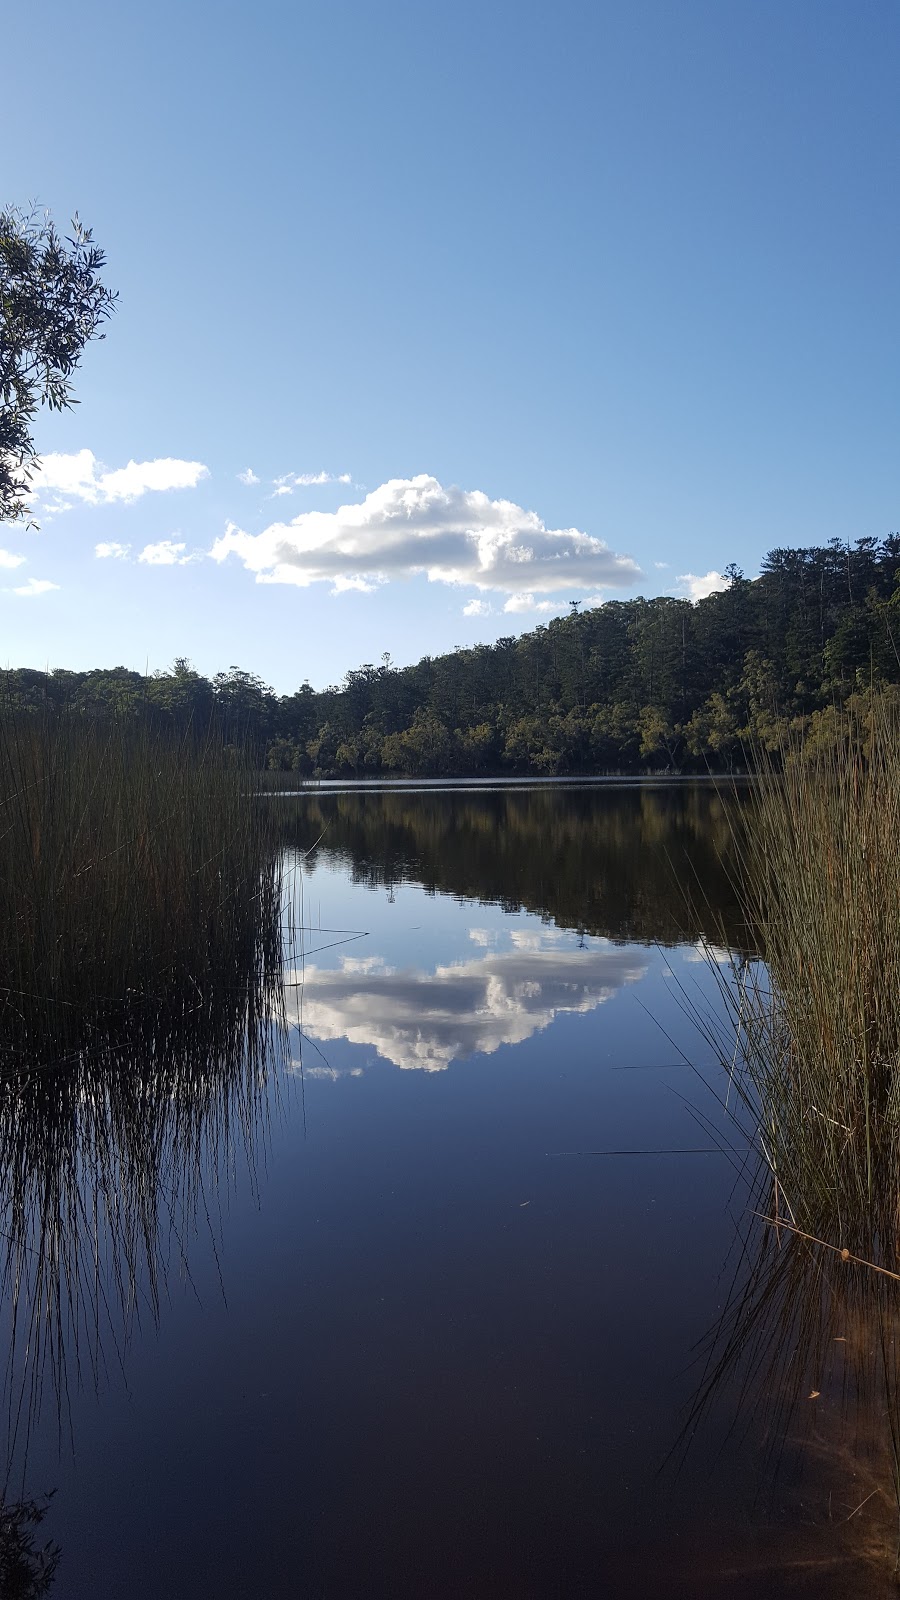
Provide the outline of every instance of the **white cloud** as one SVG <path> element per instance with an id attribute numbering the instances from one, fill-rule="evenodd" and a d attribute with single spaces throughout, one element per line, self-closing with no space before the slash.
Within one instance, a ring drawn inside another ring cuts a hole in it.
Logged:
<path id="1" fill-rule="evenodd" d="M 581 950 L 533 949 L 490 953 L 462 963 L 440 966 L 433 972 L 417 969 L 362 973 L 354 969 L 322 970 L 307 966 L 303 983 L 289 1005 L 305 1033 L 319 1040 L 343 1039 L 369 1046 L 399 1067 L 439 1071 L 454 1061 L 477 1053 L 492 1054 L 503 1045 L 520 1043 L 551 1024 L 558 1013 L 590 1013 L 625 985 L 641 980 L 647 969 L 631 952 L 611 945 Z"/>
<path id="2" fill-rule="evenodd" d="M 530 928 L 513 929 L 509 935 L 511 945 L 517 950 L 538 951 L 564 946 L 571 937 L 566 931 L 554 928 L 542 928 L 537 931 Z M 590 949 L 605 947 L 609 943 L 604 939 L 597 939 Z"/>
<path id="3" fill-rule="evenodd" d="M 276 522 L 255 537 L 231 523 L 209 553 L 220 562 L 234 553 L 261 583 L 309 584 L 340 579 L 387 580 L 424 572 L 430 580 L 517 595 L 629 586 L 641 576 L 633 559 L 613 553 L 604 542 L 576 529 L 548 529 L 538 516 L 509 501 L 492 501 L 482 492 L 443 487 L 435 478 L 423 475 L 407 480 L 391 480 L 367 495 L 362 502 L 342 506 L 335 512 L 305 511 L 290 522 Z"/>
<path id="4" fill-rule="evenodd" d="M 275 478 L 273 482 L 275 486 L 269 498 L 276 498 L 291 495 L 299 488 L 315 487 L 331 484 L 349 485 L 352 481 L 349 473 L 333 474 L 323 471 L 302 473 L 287 473 Z"/>
<path id="5" fill-rule="evenodd" d="M 498 935 L 496 930 L 473 927 L 469 929 L 468 936 L 471 941 L 482 948 L 488 948 L 494 946 L 498 941 Z"/>
<path id="6" fill-rule="evenodd" d="M 528 592 L 512 596 L 504 604 L 504 612 L 520 614 L 531 613 L 542 613 L 546 614 L 558 612 L 562 609 L 558 602 L 548 601 L 536 602 L 532 593 Z"/>
<path id="7" fill-rule="evenodd" d="M 251 486 L 258 485 L 261 480 L 250 467 L 237 474 L 238 481 L 247 486 Z"/>
<path id="8" fill-rule="evenodd" d="M 134 501 L 146 493 L 191 488 L 210 474 L 202 463 L 171 458 L 140 462 L 130 461 L 127 467 L 107 471 L 88 448 L 72 454 L 50 453 L 42 458 L 40 470 L 34 475 L 33 488 L 35 492 L 55 491 L 65 501 L 80 500 L 92 505 Z M 57 502 L 55 509 L 63 509 Z"/>
<path id="9" fill-rule="evenodd" d="M 95 557 L 102 559 L 127 559 L 131 546 L 127 544 L 112 542 L 101 542 L 95 545 Z"/>
<path id="10" fill-rule="evenodd" d="M 35 597 L 59 589 L 60 585 L 48 580 L 41 580 L 32 577 L 24 585 L 13 588 L 10 592 L 23 597 Z"/>
<path id="11" fill-rule="evenodd" d="M 0 548 L 0 568 L 11 569 L 16 568 L 25 563 L 26 559 L 24 556 L 16 554 Z"/>
<path id="12" fill-rule="evenodd" d="M 681 585 L 687 598 L 696 601 L 707 597 L 713 593 L 727 589 L 729 585 L 729 580 L 716 570 L 711 570 L 704 575 L 699 576 L 689 573 L 678 576 L 676 581 Z"/>
<path id="13" fill-rule="evenodd" d="M 670 564 L 664 561 L 654 561 L 654 567 L 659 570 L 668 569 Z"/>
<path id="14" fill-rule="evenodd" d="M 383 957 L 378 955 L 374 955 L 365 958 L 341 957 L 341 967 L 344 972 L 350 974 L 361 974 L 368 975 L 376 972 L 384 974 L 392 973 L 393 969 L 387 966 Z"/>
<path id="15" fill-rule="evenodd" d="M 363 593 L 372 593 L 378 586 L 379 580 L 371 581 L 361 576 L 348 576 L 338 575 L 333 581 L 332 594 L 336 595 L 344 592 L 357 591 Z"/>
<path id="16" fill-rule="evenodd" d="M 185 543 L 165 539 L 153 544 L 146 545 L 137 558 L 139 562 L 155 565 L 186 565 L 199 558 L 195 555 L 183 555 L 186 548 Z"/>
<path id="17" fill-rule="evenodd" d="M 490 602 L 476 599 L 472 599 L 463 608 L 463 615 L 471 617 L 479 617 L 493 614 L 494 609 Z"/>

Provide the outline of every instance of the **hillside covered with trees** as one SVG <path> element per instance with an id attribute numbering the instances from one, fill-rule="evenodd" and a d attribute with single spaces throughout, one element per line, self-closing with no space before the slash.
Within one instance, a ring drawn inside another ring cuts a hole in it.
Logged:
<path id="1" fill-rule="evenodd" d="M 249 743 L 261 768 L 307 776 L 552 774 L 656 770 L 689 771 L 740 765 L 748 738 L 776 750 L 788 733 L 874 683 L 900 683 L 900 534 L 770 552 L 756 580 L 727 568 L 728 588 L 697 602 L 668 597 L 614 601 L 566 615 L 530 632 L 395 668 L 388 655 L 349 671 L 340 685 L 315 692 L 306 681 L 295 693 L 279 697 L 251 672 L 234 668 L 209 680 L 180 658 L 170 671 L 147 677 L 124 668 L 86 672 L 10 670 L 2 678 L 6 710 L 67 710 L 143 718 L 178 728 L 215 729 L 227 744 Z"/>

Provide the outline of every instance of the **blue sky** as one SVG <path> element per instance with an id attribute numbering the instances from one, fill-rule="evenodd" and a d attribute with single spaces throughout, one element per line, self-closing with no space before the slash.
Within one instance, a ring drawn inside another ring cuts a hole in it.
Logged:
<path id="1" fill-rule="evenodd" d="M 76 412 L 37 421 L 48 476 L 38 499 L 40 533 L 0 528 L 0 653 L 7 664 L 162 667 L 181 654 L 209 673 L 239 663 L 287 692 L 307 678 L 318 687 L 388 650 L 397 662 L 528 628 L 572 600 L 684 591 L 733 560 L 753 574 L 768 547 L 885 534 L 898 526 L 900 159 L 896 95 L 900 16 L 896 0 L 650 0 L 426 5 L 384 0 L 133 5 L 35 0 L 5 18 L 5 120 L 2 204 L 39 199 L 61 222 L 77 208 L 109 255 L 108 280 L 121 296 L 107 339 L 85 354 Z"/>

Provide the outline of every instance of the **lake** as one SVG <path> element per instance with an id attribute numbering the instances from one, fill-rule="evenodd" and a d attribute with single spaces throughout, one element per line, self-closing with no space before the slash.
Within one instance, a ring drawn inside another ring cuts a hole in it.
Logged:
<path id="1" fill-rule="evenodd" d="M 42 1087 L 25 1160 L 17 1107 L 7 1096 L 2 1182 L 8 1229 L 25 1237 L 35 1277 L 19 1289 L 16 1340 L 7 1374 L 9 1493 L 55 1491 L 43 1530 L 63 1551 L 52 1594 L 68 1600 L 252 1597 L 336 1600 L 540 1600 L 586 1596 L 881 1595 L 895 1592 L 884 1551 L 892 1514 L 878 1400 L 848 1417 L 849 1349 L 865 1349 L 866 1326 L 833 1334 L 826 1354 L 803 1345 L 783 1289 L 747 1309 L 755 1167 L 701 1018 L 717 1017 L 727 950 L 756 955 L 729 882 L 732 824 L 743 802 L 704 783 L 323 789 L 260 801 L 280 808 L 289 891 L 283 1027 L 236 1008 L 227 1040 L 155 1039 L 110 1104 L 83 1077 Z M 49 1312 L 46 1284 L 61 1261 L 64 1292 Z"/>

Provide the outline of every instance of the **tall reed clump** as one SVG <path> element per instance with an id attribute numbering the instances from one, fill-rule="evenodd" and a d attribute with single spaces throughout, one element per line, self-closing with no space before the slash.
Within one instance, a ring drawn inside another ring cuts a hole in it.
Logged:
<path id="1" fill-rule="evenodd" d="M 47 1386 L 63 1407 L 70 1372 L 100 1374 L 109 1352 L 120 1353 L 141 1308 L 155 1319 L 171 1267 L 186 1270 L 187 1240 L 210 1213 L 209 1196 L 234 1172 L 241 1147 L 251 1172 L 282 1042 L 282 885 L 279 848 L 270 808 L 259 804 L 250 766 L 213 737 L 162 735 L 145 726 L 69 715 L 9 717 L 0 712 L 0 1302 L 7 1355 L 0 1404 L 6 1408 L 7 1468 L 24 1448 Z"/>
<path id="2" fill-rule="evenodd" d="M 737 889 L 763 962 L 740 963 L 721 977 L 732 1028 L 715 1035 L 720 1054 L 732 1073 L 734 1087 L 752 1113 L 772 1185 L 772 1204 L 780 1217 L 805 1232 L 827 1227 L 828 1242 L 853 1253 L 877 1250 L 896 1265 L 900 1222 L 900 705 L 895 697 L 883 693 L 862 698 L 821 720 L 804 742 L 786 753 L 783 769 L 761 756 L 758 785 L 738 841 Z"/>
<path id="3" fill-rule="evenodd" d="M 277 959 L 279 884 L 270 821 L 253 799 L 251 774 L 213 739 L 176 738 L 121 721 L 88 721 L 75 714 L 13 717 L 0 711 L 0 1051 L 5 1061 L 75 1050 L 126 1023 L 142 1009 L 182 1014 L 233 983 L 236 970 L 248 977 Z"/>
<path id="4" fill-rule="evenodd" d="M 730 966 L 712 963 L 724 1005 L 698 1019 L 728 1076 L 722 1099 L 757 1151 L 741 1168 L 749 1200 L 737 1268 L 721 1321 L 706 1342 L 707 1363 L 689 1428 L 728 1374 L 743 1369 L 742 1406 L 753 1394 L 768 1416 L 769 1447 L 778 1454 L 803 1433 L 808 1446 L 844 1472 L 849 1507 L 875 1496 L 880 1510 L 871 1557 L 883 1565 L 896 1559 L 893 1535 L 900 1496 L 900 700 L 889 690 L 858 697 L 817 719 L 779 761 L 757 753 L 758 780 L 735 828 L 736 883 L 754 956 L 734 956 Z"/>

